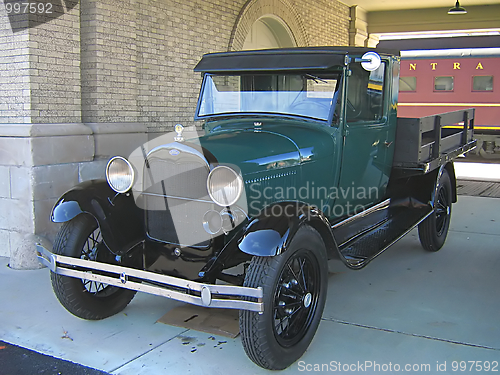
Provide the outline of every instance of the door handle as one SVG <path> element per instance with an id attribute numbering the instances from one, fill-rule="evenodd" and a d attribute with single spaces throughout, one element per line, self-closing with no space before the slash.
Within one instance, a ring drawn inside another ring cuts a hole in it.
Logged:
<path id="1" fill-rule="evenodd" d="M 385 141 L 384 143 L 386 147 L 390 147 L 391 146 L 393 142 L 391 141 L 392 142 Z"/>

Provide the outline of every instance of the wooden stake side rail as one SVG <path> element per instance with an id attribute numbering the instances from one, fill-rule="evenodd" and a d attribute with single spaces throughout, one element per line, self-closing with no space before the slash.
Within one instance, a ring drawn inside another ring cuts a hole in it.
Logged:
<path id="1" fill-rule="evenodd" d="M 476 142 L 473 138 L 474 126 L 474 115 L 475 109 L 469 109 L 450 112 L 419 118 L 398 118 L 396 131 L 395 152 L 393 162 L 393 168 L 401 170 L 402 175 L 430 172 L 444 163 L 475 148 Z"/>

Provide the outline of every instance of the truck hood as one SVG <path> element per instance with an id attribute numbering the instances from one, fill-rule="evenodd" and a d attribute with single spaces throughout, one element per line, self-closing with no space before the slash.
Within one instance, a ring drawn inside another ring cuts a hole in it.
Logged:
<path id="1" fill-rule="evenodd" d="M 281 123 L 265 125 L 261 129 L 252 127 L 225 130 L 202 136 L 198 140 L 203 147 L 215 156 L 219 163 L 228 163 L 238 165 L 243 175 L 290 167 L 324 158 L 332 154 L 334 149 L 331 135 L 327 136 L 325 126 L 298 123 L 290 124 Z"/>

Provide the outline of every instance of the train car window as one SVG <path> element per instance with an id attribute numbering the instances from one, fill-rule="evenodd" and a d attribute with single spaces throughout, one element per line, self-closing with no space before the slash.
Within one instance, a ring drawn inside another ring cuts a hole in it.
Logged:
<path id="1" fill-rule="evenodd" d="M 417 81 L 416 77 L 400 77 L 399 86 L 399 91 L 406 92 L 415 92 L 416 90 L 416 81 Z"/>
<path id="2" fill-rule="evenodd" d="M 473 91 L 493 91 L 493 76 L 473 76 Z"/>
<path id="3" fill-rule="evenodd" d="M 435 77 L 434 84 L 434 90 L 437 91 L 453 91 L 454 83 L 454 77 L 444 76 L 440 76 L 442 77 Z"/>

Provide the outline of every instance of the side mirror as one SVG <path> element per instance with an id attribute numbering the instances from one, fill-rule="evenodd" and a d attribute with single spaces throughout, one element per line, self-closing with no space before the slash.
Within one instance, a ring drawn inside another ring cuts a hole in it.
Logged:
<path id="1" fill-rule="evenodd" d="M 378 69 L 381 64 L 381 58 L 379 54 L 375 52 L 371 51 L 370 52 L 366 52 L 361 58 L 362 59 L 358 59 L 354 60 L 357 62 L 361 62 L 362 67 L 366 70 L 369 71 L 374 71 Z"/>

